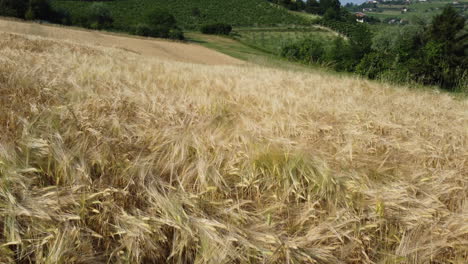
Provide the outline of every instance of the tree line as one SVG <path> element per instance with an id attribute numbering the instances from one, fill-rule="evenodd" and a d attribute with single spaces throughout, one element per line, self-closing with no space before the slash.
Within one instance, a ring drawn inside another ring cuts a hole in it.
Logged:
<path id="1" fill-rule="evenodd" d="M 336 38 L 330 46 L 313 39 L 306 40 L 283 47 L 282 56 L 307 63 L 317 63 L 329 66 L 338 71 L 354 72 L 372 79 L 379 79 L 398 82 L 414 82 L 426 85 L 436 85 L 451 91 L 461 89 L 466 91 L 468 83 L 468 57 L 466 53 L 468 45 L 468 34 L 465 28 L 465 18 L 449 5 L 443 9 L 442 13 L 434 17 L 430 23 L 419 21 L 402 26 L 390 27 L 373 34 L 368 25 L 356 22 L 353 15 L 336 6 L 326 11 L 320 23 L 345 34 L 348 39 Z"/>
<path id="2" fill-rule="evenodd" d="M 333 11 L 341 6 L 339 0 L 323 0 L 319 1 L 315 0 L 267 0 L 270 2 L 284 7 L 290 10 L 297 11 L 304 11 L 313 14 L 324 15 L 330 7 Z"/>
<path id="3" fill-rule="evenodd" d="M 158 9 L 150 10 L 143 14 L 144 18 L 144 22 L 124 29 L 115 27 L 112 13 L 105 3 L 100 2 L 92 3 L 82 14 L 73 16 L 65 10 L 57 9 L 53 8 L 48 0 L 0 0 L 0 16 L 6 16 L 15 17 L 28 20 L 45 20 L 54 23 L 69 25 L 73 25 L 92 29 L 126 31 L 129 33 L 146 36 L 175 39 L 181 40 L 184 39 L 183 33 L 173 15 L 164 10 Z"/>

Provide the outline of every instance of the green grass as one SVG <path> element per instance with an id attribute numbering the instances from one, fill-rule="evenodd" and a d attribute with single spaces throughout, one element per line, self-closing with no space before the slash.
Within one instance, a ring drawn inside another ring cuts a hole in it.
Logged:
<path id="1" fill-rule="evenodd" d="M 222 1 L 214 0 L 124 0 L 103 2 L 111 11 L 115 21 L 115 26 L 120 29 L 125 29 L 130 26 L 135 25 L 143 21 L 143 14 L 149 10 L 157 8 L 165 9 L 174 15 L 180 24 L 185 28 L 195 28 L 207 23 L 223 22 L 238 26 L 261 25 L 277 25 L 304 24 L 310 21 L 302 16 L 288 12 L 286 9 L 271 4 L 263 0 L 224 0 Z M 68 10 L 74 16 L 85 14 L 88 8 L 93 2 L 74 1 L 52 0 L 53 6 L 59 8 Z M 197 8 L 201 11 L 199 15 L 194 14 L 193 10 Z"/>
<path id="2" fill-rule="evenodd" d="M 321 18 L 319 17 L 321 16 L 317 15 L 303 12 L 293 11 L 289 11 L 289 13 L 300 16 L 304 18 L 309 21 L 313 22 Z"/>
<path id="3" fill-rule="evenodd" d="M 265 50 L 260 49 L 257 47 L 233 38 L 223 36 L 207 35 L 196 32 L 186 32 L 186 37 L 189 42 L 193 42 L 236 58 L 240 59 L 249 63 L 270 68 L 299 72 L 325 72 L 337 76 L 350 76 L 349 73 L 336 72 L 316 64 L 307 65 L 297 62 L 289 61 Z"/>
<path id="4" fill-rule="evenodd" d="M 292 28 L 288 27 L 286 28 L 251 28 L 239 29 L 235 31 L 235 35 L 238 40 L 249 45 L 276 55 L 280 54 L 282 48 L 287 45 L 306 39 L 318 39 L 325 42 L 331 42 L 336 36 L 331 32 L 321 28 L 315 27 L 300 27 Z"/>

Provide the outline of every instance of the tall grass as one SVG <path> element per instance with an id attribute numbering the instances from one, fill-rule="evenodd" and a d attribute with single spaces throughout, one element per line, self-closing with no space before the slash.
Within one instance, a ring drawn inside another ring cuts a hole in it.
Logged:
<path id="1" fill-rule="evenodd" d="M 391 87 L 362 80 L 321 74 L 298 73 L 248 66 L 206 66 L 157 60 L 116 49 L 87 46 L 19 35 L 1 34 L 0 43 L 0 262 L 72 263 L 466 263 L 468 255 L 467 102 L 444 94 Z"/>

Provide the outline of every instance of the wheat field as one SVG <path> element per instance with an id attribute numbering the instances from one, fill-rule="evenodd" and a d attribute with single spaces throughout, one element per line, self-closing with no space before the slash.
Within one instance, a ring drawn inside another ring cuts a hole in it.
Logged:
<path id="1" fill-rule="evenodd" d="M 0 41 L 0 263 L 288 263 L 468 263 L 468 101 L 438 92 L 391 86 L 350 77 L 339 77 L 325 73 L 301 73 L 247 65 L 215 66 L 177 62 L 144 56 L 114 48 L 92 46 L 31 36 L 1 33 Z"/>
<path id="2" fill-rule="evenodd" d="M 45 24 L 41 24 L 11 19 L 0 17 L 0 32 L 19 34 L 23 34 L 42 37 L 59 40 L 73 41 L 79 43 L 84 43 L 88 44 L 121 49 L 144 56 L 161 58 L 167 60 L 202 64 L 213 65 L 234 65 L 244 63 L 242 61 L 214 51 L 199 45 L 190 44 L 151 38 L 147 38 L 107 32 L 91 30 L 86 30 L 81 28 L 65 27 L 57 25 Z"/>

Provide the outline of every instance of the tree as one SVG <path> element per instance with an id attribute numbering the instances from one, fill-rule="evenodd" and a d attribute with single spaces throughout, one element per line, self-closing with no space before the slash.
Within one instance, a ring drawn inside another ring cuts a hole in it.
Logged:
<path id="1" fill-rule="evenodd" d="M 98 29 L 102 29 L 111 28 L 113 23 L 113 19 L 110 11 L 104 3 L 93 3 L 89 8 L 88 19 L 88 23 L 89 23 L 91 28 Z"/>
<path id="2" fill-rule="evenodd" d="M 29 20 L 39 19 L 46 20 L 53 20 L 54 14 L 53 10 L 52 9 L 48 0 L 30 0 L 29 5 L 29 7 L 25 15 L 25 18 Z"/>
<path id="3" fill-rule="evenodd" d="M 305 5 L 305 10 L 307 13 L 316 14 L 321 14 L 320 7 L 319 3 L 315 0 L 307 0 L 307 1 Z"/>
<path id="4" fill-rule="evenodd" d="M 165 27 L 170 28 L 177 27 L 177 22 L 174 16 L 168 12 L 164 10 L 158 9 L 156 9 L 151 11 L 146 14 L 146 22 L 151 26 Z"/>
<path id="5" fill-rule="evenodd" d="M 11 16 L 20 18 L 24 18 L 26 12 L 28 8 L 28 4 L 29 0 L 0 0 L 0 16 Z"/>
<path id="6" fill-rule="evenodd" d="M 431 24 L 427 30 L 423 48 L 419 50 L 418 55 L 412 64 L 412 69 L 416 75 L 423 83 L 434 84 L 438 84 L 443 88 L 450 90 L 454 89 L 458 84 L 465 73 L 468 66 L 468 56 L 466 52 L 468 44 L 467 41 L 467 33 L 463 32 L 465 25 L 465 18 L 456 11 L 452 6 L 448 5 L 444 9 L 440 15 L 435 16 Z"/>
<path id="7" fill-rule="evenodd" d="M 319 2 L 320 10 L 320 14 L 324 14 L 330 9 L 337 13 L 338 14 L 340 14 L 341 4 L 339 0 L 322 0 Z"/>
<path id="8" fill-rule="evenodd" d="M 339 20 L 340 18 L 340 13 L 336 11 L 336 10 L 332 8 L 328 8 L 325 13 L 323 17 L 326 20 Z"/>
<path id="9" fill-rule="evenodd" d="M 202 26 L 201 31 L 202 33 L 207 34 L 215 34 L 228 35 L 230 34 L 232 30 L 232 26 L 228 24 L 222 23 L 216 23 L 214 24 L 209 24 Z"/>
<path id="10" fill-rule="evenodd" d="M 159 9 L 155 9 L 148 12 L 145 17 L 145 23 L 137 25 L 134 29 L 133 33 L 139 35 L 155 37 L 164 38 L 183 40 L 184 38 L 183 32 L 178 28 L 176 19 L 173 15 L 164 10 Z"/>
<path id="11" fill-rule="evenodd" d="M 196 17 L 200 17 L 201 15 L 201 10 L 197 7 L 196 7 L 192 9 L 191 12 L 192 16 Z"/>
<path id="12" fill-rule="evenodd" d="M 300 10 L 304 10 L 305 6 L 304 2 L 301 0 L 267 0 L 269 1 L 281 6 L 282 6 L 290 10 L 294 10 L 295 11 Z"/>
<path id="13" fill-rule="evenodd" d="M 429 29 L 429 38 L 434 41 L 442 43 L 454 43 L 457 35 L 464 27 L 465 23 L 465 18 L 458 13 L 451 5 L 447 5 L 443 11 L 440 15 L 435 16 Z"/>

